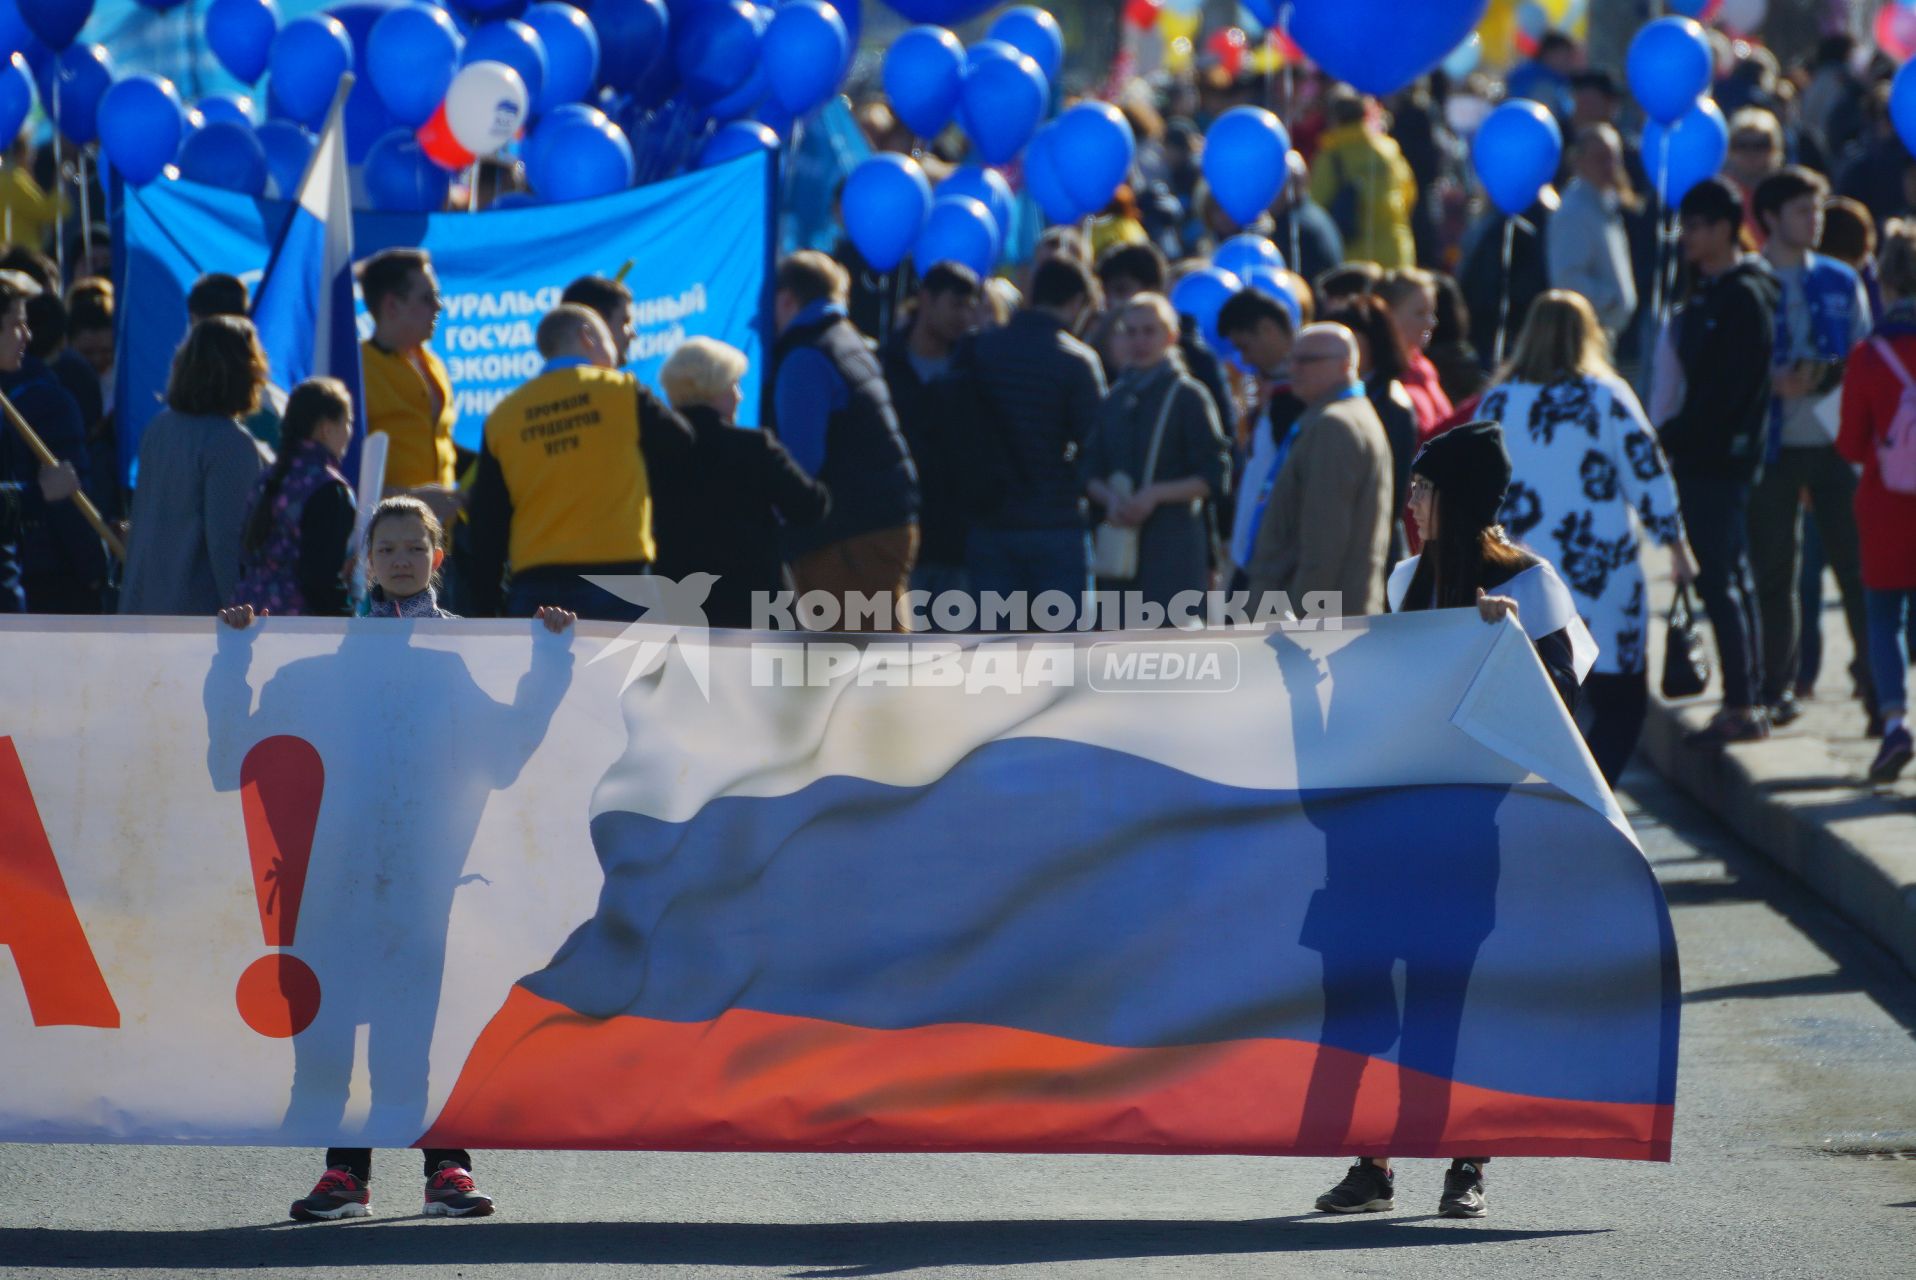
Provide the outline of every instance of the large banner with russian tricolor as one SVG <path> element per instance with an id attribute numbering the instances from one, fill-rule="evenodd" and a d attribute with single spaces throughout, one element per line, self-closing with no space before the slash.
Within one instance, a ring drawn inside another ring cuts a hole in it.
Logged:
<path id="1" fill-rule="evenodd" d="M 1669 1158 L 1678 1027 L 1676 959 L 1667 912 L 1650 870 L 1520 629 L 1463 612 L 1197 633 L 872 638 L 588 624 L 554 635 L 530 622 L 265 619 L 244 632 L 197 620 L 0 619 L 0 1140 L 643 1149 L 1587 1156 Z"/>

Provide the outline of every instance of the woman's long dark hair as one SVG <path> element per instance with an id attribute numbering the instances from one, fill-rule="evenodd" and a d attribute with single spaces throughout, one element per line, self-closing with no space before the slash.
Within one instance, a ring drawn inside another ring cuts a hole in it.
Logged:
<path id="1" fill-rule="evenodd" d="M 1409 357 L 1388 306 L 1373 293 L 1349 299 L 1324 317 L 1324 321 L 1339 323 L 1364 339 L 1369 353 L 1370 372 L 1365 377 L 1366 382 L 1378 379 L 1401 382 L 1409 367 Z"/>
<path id="2" fill-rule="evenodd" d="M 343 383 L 333 378 L 321 377 L 307 380 L 295 388 L 289 397 L 281 425 L 280 448 L 253 509 L 243 536 L 243 550 L 249 553 L 258 551 L 270 536 L 273 522 L 273 507 L 286 479 L 299 446 L 312 439 L 321 423 L 343 419 L 350 421 L 353 409 L 350 393 Z"/>
<path id="3" fill-rule="evenodd" d="M 1439 536 L 1426 542 L 1399 611 L 1475 606 L 1477 589 L 1491 590 L 1526 568 L 1540 562 L 1537 556 L 1508 540 L 1500 524 L 1462 531 L 1461 536 L 1453 536 L 1453 523 L 1443 509 L 1443 492 L 1433 489 L 1431 500 Z"/>

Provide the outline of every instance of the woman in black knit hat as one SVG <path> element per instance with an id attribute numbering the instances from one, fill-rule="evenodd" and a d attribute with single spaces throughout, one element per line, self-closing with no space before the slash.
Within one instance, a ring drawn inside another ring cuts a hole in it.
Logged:
<path id="1" fill-rule="evenodd" d="M 1577 612 L 1573 598 L 1552 564 L 1508 539 L 1497 517 L 1512 475 L 1500 425 L 1488 420 L 1469 422 L 1432 439 L 1413 461 L 1408 503 L 1423 540 L 1422 554 L 1399 563 L 1391 574 L 1387 596 L 1392 612 L 1475 605 L 1487 622 L 1513 614 L 1524 625 L 1567 708 L 1574 713 L 1578 688 L 1597 656 L 1597 646 Z"/>
<path id="2" fill-rule="evenodd" d="M 1516 616 L 1530 636 L 1546 671 L 1573 716 L 1579 686 L 1597 657 L 1597 646 L 1577 613 L 1571 593 L 1549 563 L 1507 539 L 1497 519 L 1512 473 L 1499 424 L 1476 420 L 1433 438 L 1412 461 L 1408 504 L 1423 541 L 1421 555 L 1399 562 L 1388 579 L 1388 599 L 1391 612 L 1474 606 L 1487 623 Z M 1394 1206 L 1394 1181 L 1388 1157 L 1361 1157 L 1338 1185 L 1316 1200 L 1319 1211 L 1342 1213 L 1385 1211 Z M 1438 1211 L 1443 1217 L 1477 1218 L 1485 1215 L 1483 1157 L 1455 1158 L 1446 1176 Z"/>

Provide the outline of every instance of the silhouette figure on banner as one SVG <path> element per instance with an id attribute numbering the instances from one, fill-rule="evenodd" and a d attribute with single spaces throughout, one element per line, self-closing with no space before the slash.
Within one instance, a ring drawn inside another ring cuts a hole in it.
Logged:
<path id="1" fill-rule="evenodd" d="M 322 995 L 313 1022 L 293 1037 L 296 1072 L 281 1132 L 290 1140 L 322 1143 L 338 1140 L 348 1101 L 357 1027 L 367 1027 L 372 1106 L 365 1130 L 382 1141 L 411 1142 L 425 1130 L 431 1044 L 439 1004 L 454 893 L 464 884 L 488 882 L 464 869 L 490 794 L 511 786 L 541 741 L 572 678 L 571 636 L 534 628 L 530 665 L 510 703 L 497 702 L 475 682 L 460 654 L 414 646 L 414 621 L 352 623 L 335 653 L 290 661 L 259 689 L 257 710 L 247 674 L 258 629 L 218 628 L 218 649 L 205 683 L 209 774 L 219 791 L 239 790 L 242 763 L 255 744 L 279 734 L 302 738 L 316 750 L 325 778 L 294 947 L 317 974 Z"/>

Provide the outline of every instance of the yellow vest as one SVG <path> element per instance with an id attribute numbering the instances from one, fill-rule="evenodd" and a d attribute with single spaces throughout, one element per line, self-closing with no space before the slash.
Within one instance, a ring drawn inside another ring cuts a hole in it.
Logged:
<path id="1" fill-rule="evenodd" d="M 648 473 L 639 445 L 636 379 L 631 374 L 584 365 L 547 371 L 511 394 L 495 408 L 484 426 L 485 447 L 500 466 L 512 507 L 508 558 L 515 572 L 539 566 L 650 562 L 655 558 Z"/>
<path id="2" fill-rule="evenodd" d="M 362 343 L 362 373 L 368 432 L 385 431 L 390 438 L 385 483 L 390 488 L 412 488 L 435 485 L 450 487 L 456 483 L 456 455 L 452 438 L 456 416 L 452 390 L 445 366 L 428 347 L 421 350 L 425 374 L 403 353 L 384 353 L 369 340 Z M 433 407 L 435 389 L 441 406 L 436 416 Z"/>

